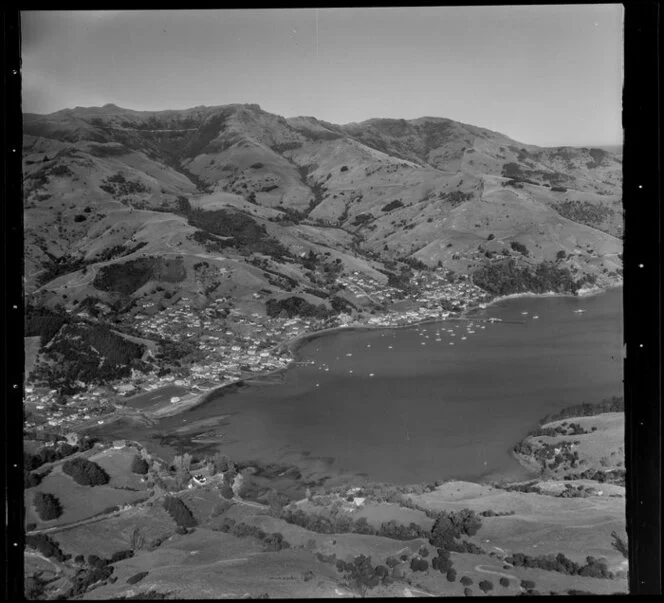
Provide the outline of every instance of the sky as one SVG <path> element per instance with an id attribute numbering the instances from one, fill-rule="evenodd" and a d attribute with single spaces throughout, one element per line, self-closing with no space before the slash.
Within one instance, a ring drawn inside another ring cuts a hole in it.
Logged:
<path id="1" fill-rule="evenodd" d="M 109 103 L 136 110 L 162 110 L 241 103 L 259 104 L 263 110 L 287 117 L 306 115 L 341 124 L 379 117 L 410 119 L 425 116 L 444 117 L 498 131 L 524 143 L 546 146 L 571 145 L 613 145 L 622 143 L 621 108 L 623 69 L 623 10 L 619 4 L 448 7 L 138 11 L 22 11 L 22 51 L 23 111 L 43 114 L 78 106 L 99 106 Z"/>

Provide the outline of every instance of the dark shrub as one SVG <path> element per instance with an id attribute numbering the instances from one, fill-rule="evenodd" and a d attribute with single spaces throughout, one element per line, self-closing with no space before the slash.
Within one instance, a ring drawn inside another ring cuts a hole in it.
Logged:
<path id="1" fill-rule="evenodd" d="M 149 572 L 148 571 L 144 571 L 133 575 L 127 579 L 127 583 L 132 585 L 137 583 L 147 576 Z"/>
<path id="2" fill-rule="evenodd" d="M 36 492 L 33 501 L 36 509 L 41 519 L 45 521 L 55 519 L 62 515 L 62 507 L 57 497 L 49 493 Z"/>
<path id="3" fill-rule="evenodd" d="M 425 559 L 417 558 L 411 559 L 410 569 L 415 572 L 421 571 L 423 572 L 428 570 L 429 564 Z"/>
<path id="4" fill-rule="evenodd" d="M 63 472 L 70 476 L 80 485 L 87 485 L 91 486 L 108 484 L 110 478 L 106 472 L 97 464 L 81 457 L 65 461 L 62 467 Z"/>
<path id="5" fill-rule="evenodd" d="M 134 555 L 134 551 L 130 549 L 124 550 L 113 553 L 110 559 L 110 563 L 115 563 L 122 560 L 133 557 Z"/>
<path id="6" fill-rule="evenodd" d="M 103 568 L 107 566 L 108 562 L 96 555 L 92 554 L 88 555 L 87 562 L 89 566 L 97 568 Z"/>
<path id="7" fill-rule="evenodd" d="M 131 470 L 132 472 L 137 474 L 144 475 L 148 473 L 149 465 L 146 460 L 137 455 L 136 455 L 132 461 Z"/>
<path id="8" fill-rule="evenodd" d="M 456 579 L 457 575 L 456 571 L 457 570 L 451 569 L 447 571 L 446 576 L 446 577 L 449 582 L 454 582 Z"/>
<path id="9" fill-rule="evenodd" d="M 524 255 L 528 255 L 528 251 L 526 246 L 523 244 L 516 241 L 511 241 L 510 246 L 513 250 L 518 252 Z"/>
<path id="10" fill-rule="evenodd" d="M 488 241 L 492 241 L 491 240 L 495 239 L 495 235 L 493 234 L 489 234 L 487 238 Z"/>
<path id="11" fill-rule="evenodd" d="M 460 579 L 460 583 L 465 586 L 469 586 L 473 584 L 473 580 L 469 577 L 468 576 L 464 576 Z"/>
<path id="12" fill-rule="evenodd" d="M 505 577 L 501 577 L 499 581 L 500 585 L 504 587 L 509 587 L 510 583 L 510 581 L 509 579 Z"/>
<path id="13" fill-rule="evenodd" d="M 533 589 L 535 586 L 535 582 L 534 582 L 530 580 L 522 580 L 520 584 L 521 588 L 526 589 L 526 590 Z"/>
<path id="14" fill-rule="evenodd" d="M 473 591 L 471 588 L 467 587 L 465 588 L 464 589 L 464 596 L 471 596 L 473 595 Z"/>
<path id="15" fill-rule="evenodd" d="M 395 200 L 383 206 L 382 211 L 384 212 L 388 212 L 398 208 L 403 207 L 403 203 L 399 200 Z"/>

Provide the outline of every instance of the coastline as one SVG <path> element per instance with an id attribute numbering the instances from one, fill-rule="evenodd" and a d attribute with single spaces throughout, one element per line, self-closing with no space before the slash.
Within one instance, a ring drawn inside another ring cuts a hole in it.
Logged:
<path id="1" fill-rule="evenodd" d="M 527 292 L 510 294 L 496 297 L 482 305 L 467 309 L 462 315 L 475 311 L 479 309 L 484 309 L 490 306 L 506 300 L 525 298 L 571 297 L 574 298 L 585 298 L 595 296 L 623 286 L 623 282 L 621 281 L 618 283 L 614 283 L 605 287 L 598 287 L 582 288 L 576 293 L 559 293 L 551 291 L 543 293 L 539 293 Z"/>
<path id="2" fill-rule="evenodd" d="M 498 296 L 486 303 L 468 308 L 456 316 L 427 318 L 399 325 L 371 325 L 353 324 L 334 327 L 304 333 L 274 346 L 273 351 L 290 351 L 294 358 L 287 366 L 263 373 L 257 373 L 249 378 L 238 379 L 218 386 L 175 404 L 172 408 L 168 407 L 145 416 L 156 419 L 170 417 L 194 408 L 206 402 L 211 398 L 231 393 L 244 386 L 263 386 L 281 382 L 285 374 L 296 362 L 301 361 L 300 349 L 308 343 L 318 338 L 340 332 L 345 332 L 412 328 L 419 325 L 450 321 L 468 321 L 474 318 L 472 314 L 485 309 L 492 305 L 506 300 L 524 298 L 561 297 L 589 297 L 601 294 L 613 289 L 624 286 L 622 281 L 604 288 L 596 287 L 578 290 L 577 294 L 549 292 L 539 294 L 531 292 L 517 293 L 504 296 Z M 235 385 L 235 390 L 223 391 Z"/>

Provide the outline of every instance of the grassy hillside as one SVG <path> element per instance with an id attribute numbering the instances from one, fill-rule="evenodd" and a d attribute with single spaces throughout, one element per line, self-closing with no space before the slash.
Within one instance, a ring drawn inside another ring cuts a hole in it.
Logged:
<path id="1" fill-rule="evenodd" d="M 232 253 L 206 236 L 191 231 L 192 221 L 174 219 L 183 200 L 207 213 L 227 207 L 277 224 L 302 223 L 321 235 L 332 226 L 353 235 L 338 250 L 360 260 L 368 254 L 383 262 L 411 255 L 431 266 L 440 265 L 460 273 L 471 273 L 488 262 L 490 255 L 516 239 L 529 247 L 533 261 L 550 260 L 564 250 L 571 270 L 595 275 L 600 285 L 619 279 L 622 223 L 620 202 L 621 156 L 600 149 L 542 148 L 520 144 L 498 133 L 445 119 L 377 120 L 339 126 L 308 117 L 285 119 L 262 111 L 257 105 L 202 107 L 181 111 L 139 112 L 111 106 L 61 111 L 47 116 L 25 115 L 26 271 L 29 289 L 80 269 L 82 261 L 93 263 L 111 248 L 128 247 L 127 238 L 147 244 L 149 252 L 164 253 L 176 246 L 186 256 L 206 249 L 221 257 Z M 277 244 L 309 248 L 300 232 L 267 227 Z M 261 250 L 245 247 L 241 255 Z M 491 245 L 483 244 L 491 234 L 495 237 Z M 169 241 L 162 235 L 167 224 Z"/>

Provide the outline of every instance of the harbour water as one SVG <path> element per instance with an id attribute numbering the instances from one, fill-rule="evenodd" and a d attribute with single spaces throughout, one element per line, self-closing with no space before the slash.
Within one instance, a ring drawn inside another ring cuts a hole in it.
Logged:
<path id="1" fill-rule="evenodd" d="M 467 321 L 444 321 L 409 328 L 338 332 L 307 342 L 299 351 L 301 362 L 286 373 L 283 383 L 250 387 L 207 402 L 183 414 L 158 421 L 157 431 L 162 434 L 223 414 L 224 420 L 221 449 L 232 458 L 323 465 L 330 475 L 347 474 L 374 481 L 412 483 L 457 478 L 471 480 L 525 478 L 525 473 L 509 450 L 545 415 L 570 405 L 622 395 L 622 288 L 587 297 L 539 297 L 508 299 L 491 305 Z M 488 318 L 499 318 L 505 322 L 488 322 Z"/>

